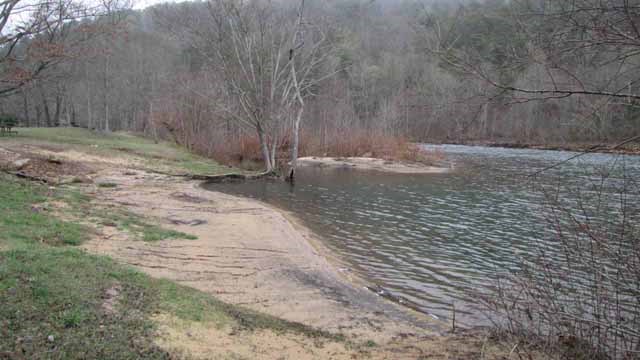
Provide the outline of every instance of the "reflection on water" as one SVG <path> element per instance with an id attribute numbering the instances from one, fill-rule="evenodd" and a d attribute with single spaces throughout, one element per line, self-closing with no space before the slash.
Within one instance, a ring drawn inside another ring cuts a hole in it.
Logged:
<path id="1" fill-rule="evenodd" d="M 578 184 L 598 179 L 594 172 L 607 171 L 614 161 L 622 161 L 620 156 L 597 154 L 586 155 L 545 173 L 534 181 L 528 175 L 574 155 L 569 152 L 488 148 L 446 145 L 441 147 L 457 168 L 452 174 L 406 175 L 336 169 L 300 168 L 295 187 L 280 181 L 253 181 L 241 183 L 204 185 L 209 189 L 252 197 L 291 211 L 326 240 L 326 245 L 339 254 L 363 277 L 412 301 L 423 311 L 442 317 L 448 317 L 453 301 L 467 323 L 483 321 L 469 306 L 474 303 L 472 292 L 490 285 L 490 277 L 497 270 L 516 270 L 515 257 L 531 254 L 534 245 L 531 240 L 544 238 L 544 222 L 540 186 L 556 186 L 560 181 Z M 628 171 L 640 174 L 640 157 L 625 156 Z"/>

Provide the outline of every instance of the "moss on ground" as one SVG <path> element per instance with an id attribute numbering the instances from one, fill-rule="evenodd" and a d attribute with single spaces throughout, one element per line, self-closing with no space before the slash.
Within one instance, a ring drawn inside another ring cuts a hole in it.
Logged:
<path id="1" fill-rule="evenodd" d="M 57 359 L 105 358 L 116 359 L 165 359 L 173 356 L 155 345 L 156 325 L 151 319 L 154 314 L 166 313 L 184 320 L 212 323 L 218 326 L 230 326 L 242 331 L 268 329 L 278 332 L 290 331 L 310 336 L 336 340 L 342 338 L 303 325 L 289 322 L 224 303 L 205 293 L 164 280 L 155 279 L 105 257 L 91 255 L 75 247 L 90 237 L 91 229 L 84 225 L 56 218 L 53 211 L 46 209 L 46 204 L 55 201 L 64 203 L 68 211 L 78 211 L 89 204 L 91 199 L 73 189 L 57 190 L 4 175 L 0 177 L 0 305 L 0 358 Z"/>

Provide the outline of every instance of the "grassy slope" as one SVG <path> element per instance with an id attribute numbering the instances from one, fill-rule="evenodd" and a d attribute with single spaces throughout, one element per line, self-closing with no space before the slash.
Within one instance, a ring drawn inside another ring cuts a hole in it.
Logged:
<path id="1" fill-rule="evenodd" d="M 211 175 L 229 172 L 233 169 L 218 164 L 206 158 L 193 154 L 174 144 L 162 141 L 158 142 L 126 133 L 118 133 L 104 134 L 78 128 L 18 128 L 18 135 L 0 138 L 0 144 L 4 141 L 16 141 L 24 143 L 49 144 L 64 144 L 66 148 L 76 149 L 86 153 L 103 155 L 129 157 L 134 156 L 142 159 L 146 168 L 181 173 L 191 173 Z"/>
<path id="2" fill-rule="evenodd" d="M 171 355 L 154 345 L 155 326 L 150 317 L 158 313 L 166 313 L 188 321 L 212 322 L 217 326 L 231 326 L 240 330 L 267 329 L 298 332 L 310 336 L 331 336 L 322 332 L 226 304 L 204 293 L 164 280 L 154 279 L 105 257 L 90 255 L 74 247 L 88 239 L 93 230 L 81 224 L 57 219 L 47 205 L 50 201 L 65 202 L 67 213 L 86 213 L 90 199 L 72 188 L 52 188 L 20 180 L 7 175 L 0 175 L 0 305 L 0 358 L 58 359 L 81 358 L 166 358 Z M 173 147 L 168 150 L 150 141 L 122 134 L 103 136 L 76 129 L 22 129 L 20 137 L 8 141 L 40 141 L 48 143 L 66 143 L 86 149 L 95 142 L 97 151 L 126 151 L 151 160 L 165 155 L 174 169 L 211 173 L 220 172 L 222 167 Z M 95 212 L 89 215 L 98 221 L 114 222 L 121 228 L 140 232 L 142 240 L 154 240 L 178 236 L 146 224 L 144 220 L 124 212 Z M 104 304 L 110 289 L 118 288 L 114 314 L 104 310 Z"/>

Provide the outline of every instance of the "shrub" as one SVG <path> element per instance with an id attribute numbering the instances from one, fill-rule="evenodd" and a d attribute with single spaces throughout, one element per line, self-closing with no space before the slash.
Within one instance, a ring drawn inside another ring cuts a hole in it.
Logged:
<path id="1" fill-rule="evenodd" d="M 536 244 L 537 254 L 520 260 L 520 271 L 499 276 L 496 288 L 484 301 L 498 327 L 507 333 L 541 344 L 566 358 L 636 359 L 640 351 L 640 228 L 640 205 L 637 201 L 640 191 L 634 177 L 628 175 L 623 167 L 613 165 L 600 180 L 578 188 L 566 186 L 544 194 L 549 238 Z M 569 179 L 563 179 L 564 183 L 570 183 Z M 580 184 L 586 184 L 583 177 Z"/>
<path id="2" fill-rule="evenodd" d="M 407 138 L 371 131 L 352 130 L 344 132 L 340 135 L 332 136 L 329 141 L 323 143 L 319 137 L 306 133 L 301 134 L 299 156 L 358 157 L 371 157 L 394 161 L 401 161 L 416 162 L 431 165 L 444 158 L 443 153 L 439 151 L 428 151 L 416 144 L 409 142 Z M 219 162 L 252 170 L 256 170 L 262 168 L 262 155 L 257 137 L 245 135 L 229 142 L 221 143 L 214 147 L 210 155 Z M 280 165 L 286 164 L 290 159 L 290 137 L 285 137 L 278 146 L 277 153 L 277 159 Z"/>
<path id="3" fill-rule="evenodd" d="M 389 134 L 379 131 L 350 129 L 343 131 L 332 136 L 325 137 L 324 143 L 317 137 L 305 134 L 301 143 L 301 156 L 359 157 L 370 157 L 379 158 L 392 161 L 401 161 L 418 162 L 430 165 L 444 159 L 443 153 L 438 151 L 429 151 L 416 144 L 412 143 L 405 137 Z"/>

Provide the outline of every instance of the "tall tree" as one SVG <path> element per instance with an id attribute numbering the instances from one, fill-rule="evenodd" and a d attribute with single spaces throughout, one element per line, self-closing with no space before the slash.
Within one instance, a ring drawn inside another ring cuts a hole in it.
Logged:
<path id="1" fill-rule="evenodd" d="M 326 38 L 318 25 L 303 24 L 301 11 L 303 7 L 295 8 L 267 1 L 257 0 L 245 2 L 229 0 L 210 0 L 208 4 L 208 13 L 203 16 L 185 6 L 181 11 L 163 15 L 165 24 L 169 25 L 203 55 L 207 60 L 207 67 L 221 76 L 226 90 L 227 101 L 219 101 L 215 104 L 228 116 L 244 126 L 254 130 L 258 137 L 266 171 L 271 172 L 277 168 L 276 157 L 278 148 L 285 136 L 290 123 L 292 110 L 296 113 L 294 124 L 299 129 L 304 105 L 303 97 L 324 77 L 319 75 L 319 67 L 330 55 L 326 48 Z M 186 18 L 190 19 L 186 28 L 176 29 L 175 25 Z"/>

